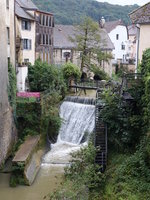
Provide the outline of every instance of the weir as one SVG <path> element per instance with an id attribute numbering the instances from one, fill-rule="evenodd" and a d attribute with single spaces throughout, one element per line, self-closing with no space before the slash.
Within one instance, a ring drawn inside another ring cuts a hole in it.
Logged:
<path id="1" fill-rule="evenodd" d="M 86 144 L 89 138 L 91 133 L 94 131 L 95 125 L 95 99 L 90 98 L 74 97 L 66 97 L 65 101 L 62 104 L 60 108 L 60 116 L 62 120 L 62 124 L 59 133 L 58 138 L 56 143 L 52 145 L 52 149 L 45 156 L 43 160 L 43 163 L 64 164 L 69 163 L 70 158 L 70 153 L 78 150 L 82 147 L 81 146 Z"/>

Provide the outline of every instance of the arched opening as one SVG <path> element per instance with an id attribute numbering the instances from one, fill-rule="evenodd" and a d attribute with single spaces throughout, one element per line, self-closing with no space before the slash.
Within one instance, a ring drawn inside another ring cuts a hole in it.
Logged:
<path id="1" fill-rule="evenodd" d="M 86 81 L 87 79 L 87 75 L 84 71 L 81 76 L 81 81 Z"/>

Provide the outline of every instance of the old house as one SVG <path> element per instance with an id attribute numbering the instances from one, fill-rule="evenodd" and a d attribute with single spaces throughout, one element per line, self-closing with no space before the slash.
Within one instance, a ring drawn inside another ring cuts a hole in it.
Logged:
<path id="1" fill-rule="evenodd" d="M 130 62 L 129 60 L 129 64 L 131 61 L 131 63 L 133 62 L 134 64 L 136 57 L 136 42 L 137 28 L 136 26 L 132 24 L 133 25 L 129 25 L 127 28 L 128 30 L 128 55 Z"/>
<path id="2" fill-rule="evenodd" d="M 17 71 L 17 82 L 18 90 L 20 91 L 24 91 L 27 89 L 26 86 L 26 80 L 28 72 L 28 63 L 34 64 L 35 60 L 39 58 L 43 61 L 47 62 L 48 63 L 52 63 L 53 61 L 53 36 L 54 18 L 52 14 L 50 13 L 39 10 L 36 6 L 31 0 L 16 0 L 15 6 L 16 18 L 16 49 Z"/>
<path id="3" fill-rule="evenodd" d="M 116 21 L 110 21 L 105 23 L 104 27 L 106 30 L 110 38 L 114 45 L 115 49 L 113 51 L 114 60 L 113 61 L 114 64 L 120 62 L 125 63 L 127 60 L 127 49 L 128 33 L 127 28 L 120 19 Z"/>
<path id="4" fill-rule="evenodd" d="M 69 61 L 70 61 L 78 66 L 80 66 L 81 65 L 80 52 L 76 50 L 76 47 L 75 43 L 71 42 L 70 37 L 74 37 L 75 33 L 75 27 L 71 25 L 55 25 L 54 30 L 54 64 L 59 65 L 61 65 Z M 101 29 L 99 30 L 100 32 L 101 42 L 100 47 L 103 52 L 112 53 L 112 51 L 114 48 L 114 47 L 105 29 Z M 104 62 L 102 63 L 102 67 L 106 73 L 108 73 L 111 77 L 112 73 L 112 61 L 110 58 L 109 62 Z"/>
<path id="5" fill-rule="evenodd" d="M 7 89 L 8 87 L 8 65 L 10 62 L 14 68 L 15 66 L 15 43 L 14 14 L 14 0 L 8 0 L 10 1 L 2 0 L 0 2 L 0 11 L 1 15 L 0 26 L 0 74 L 0 166 L 9 155 L 10 151 L 10 150 L 12 146 L 15 139 L 15 129 L 13 121 L 12 110 L 12 109 L 9 104 L 8 97 Z"/>
<path id="6" fill-rule="evenodd" d="M 140 7 L 129 14 L 131 20 L 134 25 L 136 25 L 137 29 L 137 58 L 136 56 L 137 66 L 138 64 L 138 60 L 142 60 L 143 51 L 150 47 L 150 36 L 149 38 L 150 32 L 150 2 L 144 5 L 145 6 Z"/>

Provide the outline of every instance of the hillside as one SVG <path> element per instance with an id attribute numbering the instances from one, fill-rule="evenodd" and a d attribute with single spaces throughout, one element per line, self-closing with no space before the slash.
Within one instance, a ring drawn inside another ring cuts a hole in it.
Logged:
<path id="1" fill-rule="evenodd" d="M 88 16 L 92 17 L 95 21 L 98 21 L 103 15 L 107 21 L 121 19 L 127 24 L 131 23 L 128 16 L 128 12 L 129 13 L 135 9 L 138 8 L 138 5 L 126 6 L 112 5 L 107 3 L 103 3 L 92 0 L 33 0 L 33 1 L 40 9 L 51 12 L 55 15 L 55 22 L 58 24 L 72 24 L 79 23 L 81 17 L 84 16 Z"/>

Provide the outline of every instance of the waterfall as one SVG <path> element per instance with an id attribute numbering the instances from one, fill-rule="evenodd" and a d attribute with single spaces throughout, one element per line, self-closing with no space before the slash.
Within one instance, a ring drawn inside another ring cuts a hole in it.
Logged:
<path id="1" fill-rule="evenodd" d="M 60 107 L 60 116 L 62 120 L 62 124 L 59 132 L 57 141 L 56 143 L 52 145 L 52 147 L 51 151 L 47 153 L 43 159 L 44 163 L 68 163 L 70 158 L 70 153 L 74 151 L 77 151 L 81 146 L 86 144 L 80 144 L 84 141 L 88 139 L 90 134 L 94 131 L 95 125 L 95 100 L 93 99 L 88 98 L 72 97 L 67 97 Z"/>

